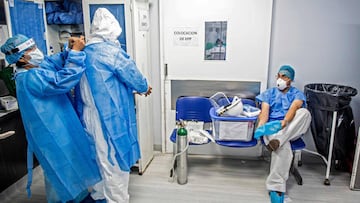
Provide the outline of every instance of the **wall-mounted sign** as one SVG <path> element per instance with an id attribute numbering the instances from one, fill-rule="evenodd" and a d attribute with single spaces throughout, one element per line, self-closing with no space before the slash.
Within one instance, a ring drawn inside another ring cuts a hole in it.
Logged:
<path id="1" fill-rule="evenodd" d="M 173 41 L 175 46 L 198 46 L 198 28 L 181 27 L 179 28 L 174 28 L 173 31 Z"/>
<path id="2" fill-rule="evenodd" d="M 139 31 L 148 31 L 149 27 L 149 11 L 147 10 L 139 10 Z"/>

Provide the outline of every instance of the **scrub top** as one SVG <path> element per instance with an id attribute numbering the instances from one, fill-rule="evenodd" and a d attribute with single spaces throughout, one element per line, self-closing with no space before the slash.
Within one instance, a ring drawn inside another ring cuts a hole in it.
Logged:
<path id="1" fill-rule="evenodd" d="M 269 121 L 278 120 L 283 120 L 291 105 L 294 100 L 302 100 L 303 102 L 302 108 L 306 106 L 306 98 L 304 94 L 299 90 L 296 88 L 291 86 L 287 92 L 285 93 L 281 92 L 277 87 L 275 87 L 268 89 L 264 92 L 257 96 L 256 95 L 256 100 L 260 102 L 260 103 L 263 102 L 268 103 L 270 107 L 269 111 Z"/>

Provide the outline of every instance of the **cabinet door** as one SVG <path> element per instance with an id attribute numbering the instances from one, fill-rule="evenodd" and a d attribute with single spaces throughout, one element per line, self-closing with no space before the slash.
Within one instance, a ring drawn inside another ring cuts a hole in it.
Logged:
<path id="1" fill-rule="evenodd" d="M 34 39 L 36 43 L 38 48 L 45 54 L 47 54 L 46 43 L 44 36 L 45 31 L 44 16 L 44 3 L 36 3 L 28 1 L 18 0 L 9 0 L 9 8 L 11 25 L 12 35 L 21 34 Z"/>
<path id="2" fill-rule="evenodd" d="M 21 119 L 19 110 L 6 115 L 0 118 L 0 134 L 5 132 L 14 131 L 14 134 L 8 137 L 0 139 L 0 192 L 1 192 L 27 174 L 27 144 L 24 130 L 23 125 Z"/>

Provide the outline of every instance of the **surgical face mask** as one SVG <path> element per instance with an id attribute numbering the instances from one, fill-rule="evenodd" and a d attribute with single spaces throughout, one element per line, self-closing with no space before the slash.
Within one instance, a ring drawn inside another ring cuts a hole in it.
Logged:
<path id="1" fill-rule="evenodd" d="M 44 56 L 42 52 L 37 48 L 33 51 L 32 51 L 29 53 L 28 54 L 31 58 L 30 57 L 29 63 L 35 66 L 39 66 L 40 63 L 44 60 Z"/>
<path id="2" fill-rule="evenodd" d="M 284 90 L 287 86 L 287 82 L 284 80 L 280 78 L 278 78 L 276 82 L 277 88 L 280 90 Z"/>

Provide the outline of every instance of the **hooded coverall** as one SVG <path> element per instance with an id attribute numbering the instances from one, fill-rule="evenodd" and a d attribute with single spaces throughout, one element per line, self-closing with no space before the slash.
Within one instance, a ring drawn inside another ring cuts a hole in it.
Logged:
<path id="1" fill-rule="evenodd" d="M 140 157 L 135 110 L 135 103 L 133 92 L 143 93 L 147 91 L 148 87 L 147 81 L 137 68 L 134 62 L 125 52 L 121 47 L 117 39 L 121 33 L 121 28 L 118 22 L 115 18 L 107 9 L 99 8 L 94 15 L 88 42 L 84 50 L 87 54 L 86 63 L 87 68 L 80 82 L 80 97 L 77 98 L 78 104 L 78 111 L 82 118 L 83 123 L 89 134 L 94 137 L 98 163 L 103 179 L 101 183 L 94 186 L 95 191 L 92 195 L 92 199 L 100 199 L 105 198 L 108 203 L 120 203 L 129 201 L 128 186 L 130 169 Z"/>

